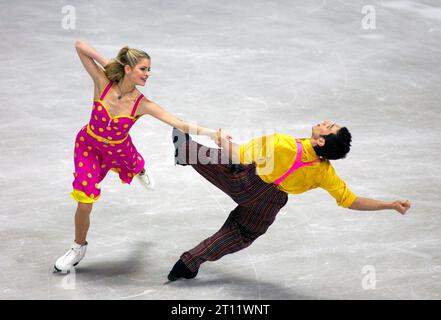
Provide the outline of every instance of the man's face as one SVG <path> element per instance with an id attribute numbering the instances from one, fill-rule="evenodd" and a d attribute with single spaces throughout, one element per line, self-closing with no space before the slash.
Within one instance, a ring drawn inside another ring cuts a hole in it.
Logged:
<path id="1" fill-rule="evenodd" d="M 341 128 L 341 126 L 337 124 L 327 120 L 323 121 L 323 122 L 312 127 L 312 138 L 317 139 L 322 136 L 325 136 L 331 134 L 337 134 L 337 133 Z"/>

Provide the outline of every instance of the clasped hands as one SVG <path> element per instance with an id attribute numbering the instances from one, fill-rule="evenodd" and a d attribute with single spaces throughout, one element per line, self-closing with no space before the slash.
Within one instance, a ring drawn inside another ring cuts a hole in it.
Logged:
<path id="1" fill-rule="evenodd" d="M 216 144 L 217 145 L 220 147 L 224 146 L 232 140 L 232 136 L 224 131 L 222 128 L 220 128 L 213 134 L 212 138 Z"/>

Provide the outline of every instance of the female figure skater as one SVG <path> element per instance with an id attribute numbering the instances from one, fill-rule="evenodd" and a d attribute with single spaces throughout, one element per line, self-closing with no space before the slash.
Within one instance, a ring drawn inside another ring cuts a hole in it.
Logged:
<path id="1" fill-rule="evenodd" d="M 214 139 L 216 131 L 190 124 L 178 119 L 153 102 L 146 98 L 137 90 L 136 85 L 144 86 L 150 74 L 151 59 L 149 55 L 141 50 L 125 47 L 120 50 L 116 58 L 109 61 L 93 48 L 82 41 L 77 41 L 75 46 L 80 59 L 84 67 L 93 80 L 94 84 L 94 101 L 90 121 L 78 132 L 75 143 L 74 156 L 75 168 L 72 197 L 78 204 L 75 216 L 75 241 L 68 252 L 56 260 L 54 267 L 56 271 L 68 271 L 82 260 L 86 252 L 87 244 L 86 238 L 90 223 L 89 217 L 92 210 L 93 203 L 99 199 L 100 195 L 99 183 L 103 180 L 109 170 L 117 172 L 122 182 L 130 184 L 133 178 L 137 177 L 143 186 L 148 189 L 153 189 L 153 181 L 145 167 L 145 162 L 143 158 L 137 151 L 129 134 L 130 129 L 142 115 L 148 114 L 180 130 L 208 136 Z"/>

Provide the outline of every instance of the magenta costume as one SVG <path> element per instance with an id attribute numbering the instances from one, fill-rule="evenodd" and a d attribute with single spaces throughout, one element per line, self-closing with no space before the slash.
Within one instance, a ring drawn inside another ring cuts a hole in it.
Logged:
<path id="1" fill-rule="evenodd" d="M 73 190 L 70 194 L 73 199 L 79 202 L 88 203 L 94 203 L 100 196 L 100 188 L 98 184 L 103 180 L 109 170 L 117 172 L 122 182 L 130 184 L 134 176 L 143 170 L 145 162 L 143 158 L 137 151 L 132 142 L 129 131 L 137 119 L 135 115 L 138 105 L 144 95 L 140 94 L 133 107 L 130 115 L 120 115 L 113 117 L 107 109 L 103 100 L 113 83 L 111 80 L 102 93 L 99 100 L 94 100 L 93 109 L 89 123 L 78 132 L 75 143 L 74 157 L 75 167 L 73 186 Z"/>

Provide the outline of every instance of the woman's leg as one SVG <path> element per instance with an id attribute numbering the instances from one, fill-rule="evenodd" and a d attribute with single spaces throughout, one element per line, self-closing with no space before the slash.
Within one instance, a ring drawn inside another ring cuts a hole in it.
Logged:
<path id="1" fill-rule="evenodd" d="M 91 214 L 93 203 L 84 203 L 78 202 L 78 204 L 75 216 L 75 242 L 80 245 L 86 244 L 86 239 L 88 231 L 90 224 L 90 212 Z"/>
<path id="2" fill-rule="evenodd" d="M 87 247 L 87 243 L 86 239 L 90 223 L 89 217 L 92 210 L 92 203 L 86 203 L 78 202 L 78 204 L 75 216 L 75 241 L 72 245 L 70 249 L 62 256 L 57 259 L 54 266 L 55 271 L 61 271 L 65 272 L 69 271 L 79 263 L 84 257 L 86 253 Z"/>

